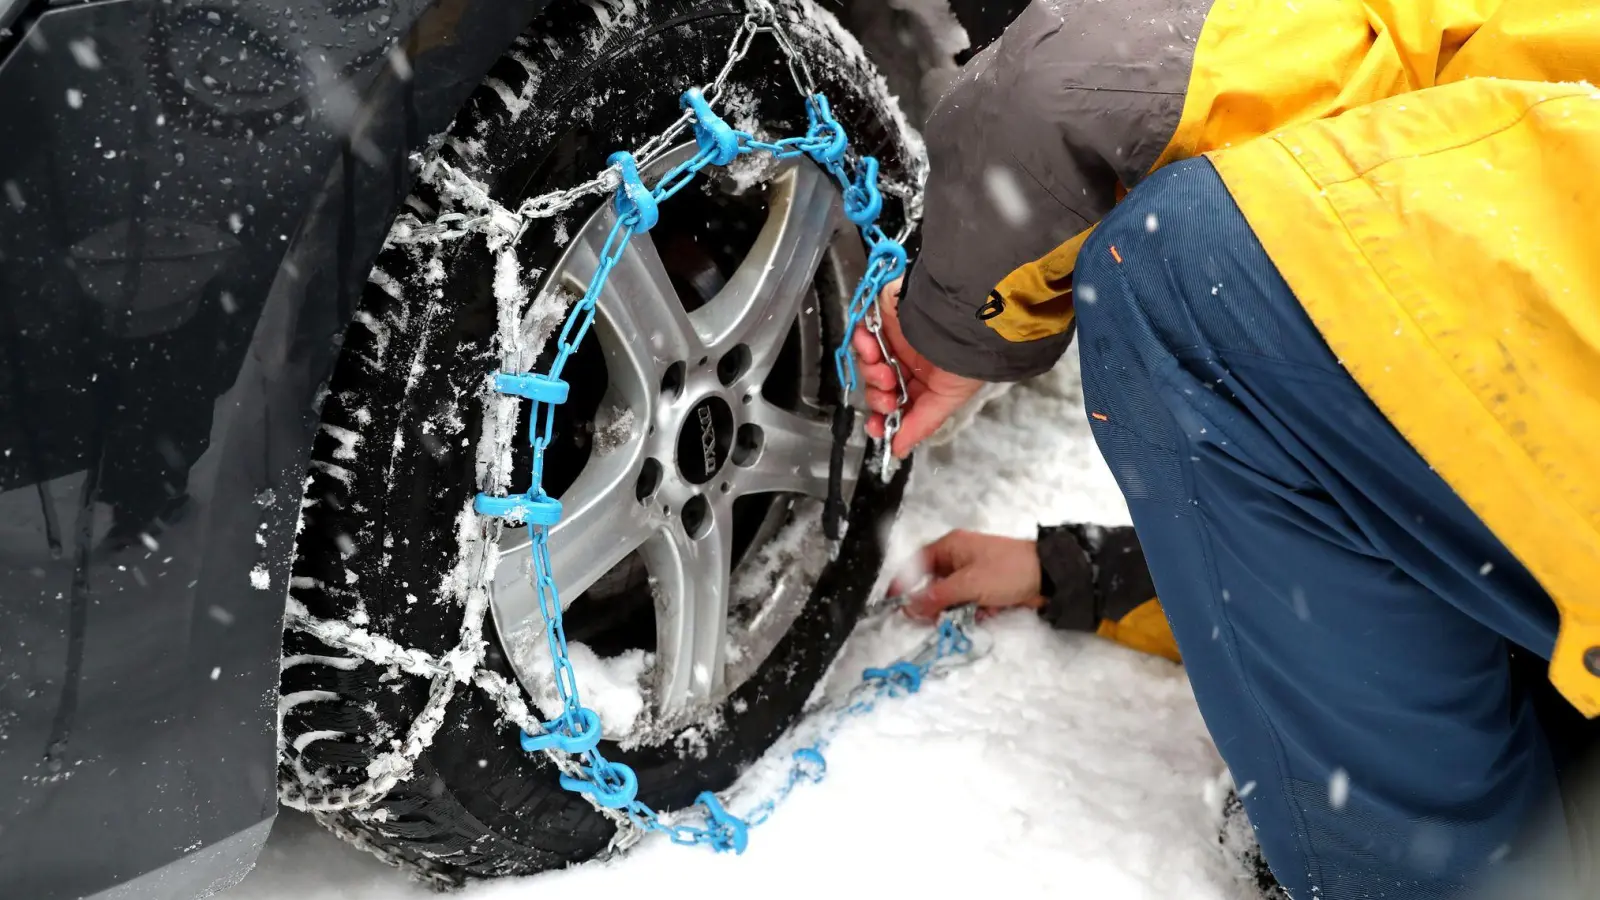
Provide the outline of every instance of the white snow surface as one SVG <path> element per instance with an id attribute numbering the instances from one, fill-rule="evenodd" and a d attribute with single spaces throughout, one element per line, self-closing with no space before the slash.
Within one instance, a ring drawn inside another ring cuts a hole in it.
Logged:
<path id="1" fill-rule="evenodd" d="M 655 835 L 618 860 L 528 878 L 473 884 L 457 895 L 466 900 L 500 900 L 583 891 L 600 896 L 684 896 L 708 890 L 720 896 L 950 897 L 977 891 L 983 896 L 1084 898 L 1088 900 L 1245 900 L 1254 896 L 1217 849 L 1217 826 L 1207 804 L 1208 783 L 1221 768 L 1180 667 L 1086 636 L 1057 633 L 1026 612 L 987 621 L 994 647 L 986 657 L 844 726 L 827 753 L 829 772 L 822 784 L 800 786 L 770 822 L 754 830 L 742 857 L 676 846 Z M 920 457 L 910 497 L 890 541 L 899 554 L 956 526 L 1026 536 L 1042 521 L 1126 522 L 1126 510 L 1088 435 L 1071 360 L 1057 370 L 990 403 L 971 429 Z M 226 896 L 231 900 L 418 900 L 439 896 L 323 831 L 302 814 L 284 812 L 254 872 Z M 889 661 L 921 640 L 926 628 L 894 616 L 861 627 L 829 681 L 830 695 L 854 685 L 863 667 Z M 730 802 L 735 813 L 747 811 L 751 794 L 783 770 L 785 762 L 774 753 L 748 773 Z"/>
<path id="2" fill-rule="evenodd" d="M 653 655 L 641 650 L 631 650 L 616 656 L 602 658 L 586 645 L 574 641 L 568 643 L 568 655 L 578 684 L 583 705 L 595 711 L 602 722 L 604 737 L 613 740 L 620 740 L 631 734 L 646 704 L 642 688 L 645 675 L 654 663 Z M 557 688 L 546 637 L 541 629 L 537 635 L 517 635 L 514 656 L 532 671 L 549 674 L 535 683 L 531 699 L 544 720 L 556 719 L 565 709 Z"/>

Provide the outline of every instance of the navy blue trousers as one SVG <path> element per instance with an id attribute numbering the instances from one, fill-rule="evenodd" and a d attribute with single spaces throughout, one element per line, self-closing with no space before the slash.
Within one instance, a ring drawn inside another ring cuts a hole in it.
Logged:
<path id="1" fill-rule="evenodd" d="M 1126 499 L 1208 728 L 1234 778 L 1273 872 L 1297 900 L 1456 897 L 1492 863 L 1515 866 L 1519 837 L 1556 797 L 1555 763 L 1525 682 L 1512 675 L 1513 648 L 1548 659 L 1559 623 L 1555 607 L 1528 572 L 1402 438 L 1334 358 L 1207 161 L 1194 160 L 1158 170 L 1125 199 L 1082 248 L 1075 279 L 1084 392 L 1094 436 Z"/>

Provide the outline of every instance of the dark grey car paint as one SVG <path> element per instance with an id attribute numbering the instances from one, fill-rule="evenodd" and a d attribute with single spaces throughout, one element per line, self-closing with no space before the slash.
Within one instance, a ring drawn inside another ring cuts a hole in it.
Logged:
<path id="1" fill-rule="evenodd" d="M 392 209 L 404 192 L 404 155 L 440 130 L 545 0 L 304 0 L 295 3 L 114 0 L 25 15 L 12 52 L 0 65 L 0 898 L 35 900 L 85 897 L 129 881 L 115 896 L 185 897 L 233 882 L 251 864 L 275 809 L 276 686 L 283 601 L 303 470 L 316 418 L 315 402 Z M 162 512 L 175 493 L 191 498 L 181 519 L 119 550 L 104 541 L 111 516 L 137 523 Z M 189 875 L 162 866 L 243 833 L 227 852 L 195 855 Z M 390 61 L 395 39 L 410 52 Z"/>
<path id="2" fill-rule="evenodd" d="M 404 158 L 444 126 L 510 42 L 549 0 L 0 0 L 0 900 L 190 898 L 232 885 L 253 863 L 274 816 L 276 705 L 281 622 L 293 531 L 318 399 L 387 222 L 408 187 Z M 985 12 L 1008 19 L 1018 0 L 1001 0 Z M 111 524 L 132 523 L 124 543 L 107 539 Z M 999 31 L 993 22 L 967 22 L 970 31 Z"/>

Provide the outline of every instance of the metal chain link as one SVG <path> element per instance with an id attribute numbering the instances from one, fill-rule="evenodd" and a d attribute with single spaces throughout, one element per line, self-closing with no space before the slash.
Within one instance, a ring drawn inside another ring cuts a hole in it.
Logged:
<path id="1" fill-rule="evenodd" d="M 883 331 L 882 314 L 879 304 L 874 303 L 868 307 L 863 317 L 865 327 L 876 343 L 883 358 L 889 365 L 894 373 L 897 385 L 897 402 L 895 408 L 884 417 L 883 432 L 880 449 L 880 471 L 885 478 L 893 469 L 893 442 L 901 427 L 904 408 L 909 404 L 908 385 L 900 361 L 890 348 Z"/>
<path id="2" fill-rule="evenodd" d="M 292 759 L 298 782 L 280 785 L 280 798 L 287 806 L 315 812 L 326 821 L 335 810 L 359 810 L 380 799 L 408 776 L 437 731 L 456 684 L 470 682 L 494 701 L 506 720 L 533 738 L 551 735 L 551 723 L 541 723 L 529 710 L 520 687 L 484 666 L 483 620 L 488 604 L 481 585 L 467 600 L 460 643 L 442 658 L 397 643 L 345 621 L 318 619 L 296 600 L 289 600 L 285 627 L 305 633 L 326 645 L 378 666 L 432 680 L 429 699 L 402 740 L 368 766 L 368 780 L 350 787 L 311 788 L 319 778 Z M 803 96 L 820 100 L 808 65 L 768 0 L 748 0 L 749 8 L 716 78 L 702 89 L 704 105 L 687 109 L 674 124 L 631 154 L 616 154 L 611 165 L 586 182 L 523 201 L 514 212 L 495 201 L 478 181 L 436 155 L 422 169 L 422 178 L 443 196 L 472 212 L 447 212 L 426 223 L 410 213 L 398 217 L 388 239 L 389 244 L 435 243 L 483 234 L 494 251 L 515 245 L 532 220 L 558 216 L 588 198 L 616 192 L 619 205 L 636 198 L 637 171 L 674 147 L 721 96 L 727 80 L 760 34 L 772 34 L 786 59 L 792 81 Z M 655 812 L 635 802 L 627 811 L 598 802 L 593 792 L 584 795 L 618 827 L 607 854 L 629 847 L 648 829 L 663 831 L 679 843 L 718 843 L 712 831 L 700 828 L 692 839 L 684 826 L 666 824 Z M 874 254 L 862 287 L 873 286 L 869 297 L 859 291 L 852 301 L 850 333 L 859 321 L 872 333 L 897 376 L 901 406 L 907 399 L 905 379 L 884 338 L 876 299 L 885 275 L 896 265 L 892 254 Z M 596 772 L 556 746 L 541 748 L 567 781 L 592 783 Z M 548 548 L 536 539 L 544 582 L 540 584 L 542 604 L 548 587 L 547 635 L 559 637 L 560 609 L 549 575 Z M 663 199 L 682 188 L 707 159 L 694 166 L 680 166 L 661 180 L 655 192 Z M 741 153 L 760 148 L 795 156 L 808 151 L 799 138 L 769 146 L 741 133 Z M 889 239 L 873 225 L 862 231 L 872 247 L 900 246 L 915 225 L 907 218 L 898 239 Z M 575 348 L 592 318 L 593 309 L 576 335 L 567 334 L 577 317 L 570 318 L 563 333 L 561 363 Z M 885 421 L 883 477 L 888 478 L 888 449 L 901 418 L 898 408 Z M 576 684 L 568 665 L 564 673 L 558 666 L 557 685 L 576 710 Z M 841 387 L 854 388 L 854 359 L 840 363 Z M 483 548 L 492 547 L 499 537 L 497 522 L 482 529 Z M 853 184 L 835 160 L 829 167 L 846 187 L 847 205 Z M 944 625 L 930 640 L 937 647 L 946 647 Z M 539 481 L 543 446 L 536 446 L 535 486 Z M 705 795 L 714 821 L 720 809 L 711 795 Z M 885 672 L 919 664 L 905 658 Z M 876 161 L 869 181 L 876 192 Z M 878 681 L 893 691 L 898 681 Z M 782 796 L 797 784 L 793 775 Z M 544 526 L 529 529 L 543 538 Z M 560 361 L 551 374 L 559 375 Z M 931 652 L 926 645 L 917 655 Z"/>
<path id="3" fill-rule="evenodd" d="M 347 843 L 376 857 L 384 863 L 407 872 L 436 890 L 443 891 L 458 887 L 458 880 L 442 873 L 427 860 L 413 860 L 400 855 L 369 837 L 365 831 L 350 827 L 337 816 L 328 812 L 314 811 L 310 813 L 319 824 Z M 359 810 L 355 815 L 360 816 Z"/>

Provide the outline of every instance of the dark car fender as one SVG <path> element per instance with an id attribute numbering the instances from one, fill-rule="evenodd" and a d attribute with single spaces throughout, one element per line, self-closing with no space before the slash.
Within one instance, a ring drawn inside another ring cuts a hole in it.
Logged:
<path id="1" fill-rule="evenodd" d="M 203 0 L 7 5 L 12 34 L 0 36 L 0 527 L 0 898 L 195 897 L 234 882 L 251 866 L 275 814 L 275 737 L 281 623 L 303 475 L 317 419 L 316 403 L 389 220 L 408 189 L 405 157 L 442 128 L 547 0 L 303 0 L 241 4 Z"/>

